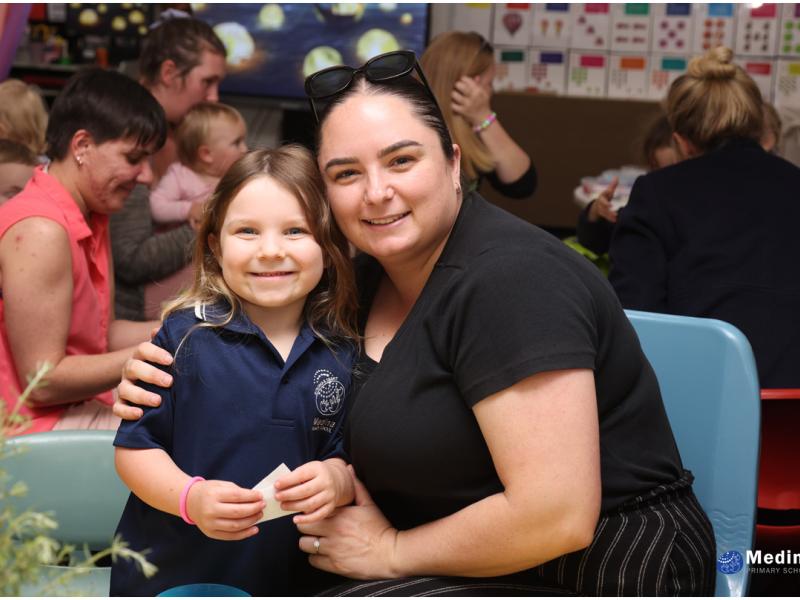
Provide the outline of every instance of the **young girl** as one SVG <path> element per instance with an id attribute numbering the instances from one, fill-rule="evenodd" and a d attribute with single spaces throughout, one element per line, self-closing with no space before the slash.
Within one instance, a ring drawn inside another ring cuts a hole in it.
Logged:
<path id="1" fill-rule="evenodd" d="M 215 189 L 198 234 L 194 260 L 196 271 L 194 285 L 165 310 L 164 323 L 154 342 L 177 357 L 169 372 L 176 381 L 169 390 L 150 388 L 161 395 L 161 405 L 147 410 L 141 420 L 122 424 L 115 439 L 118 472 L 132 492 L 117 530 L 136 550 L 151 549 L 148 558 L 160 568 L 156 576 L 146 580 L 133 564 L 121 560 L 112 567 L 111 595 L 133 596 L 154 595 L 173 586 L 202 582 L 229 584 L 259 596 L 289 594 L 289 580 L 313 570 L 299 554 L 296 524 L 320 520 L 353 498 L 352 483 L 339 450 L 344 398 L 350 382 L 354 338 L 355 290 L 347 243 L 331 217 L 316 164 L 308 151 L 298 146 L 249 152 L 232 166 Z M 281 508 L 304 514 L 270 520 L 256 527 L 266 503 L 260 493 L 251 489 L 283 462 L 295 471 L 279 480 Z"/>
<path id="2" fill-rule="evenodd" d="M 247 150 L 245 142 L 246 126 L 241 114 L 233 107 L 215 102 L 201 102 L 190 110 L 176 130 L 176 138 L 179 161 L 171 165 L 150 195 L 150 205 L 154 222 L 162 224 L 189 221 L 195 213 L 192 209 L 194 203 L 203 204 L 209 199 L 221 177 Z"/>

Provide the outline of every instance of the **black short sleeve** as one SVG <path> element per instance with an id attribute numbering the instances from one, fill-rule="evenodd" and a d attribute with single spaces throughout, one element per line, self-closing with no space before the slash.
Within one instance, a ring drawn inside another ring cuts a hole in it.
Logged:
<path id="1" fill-rule="evenodd" d="M 454 376 L 469 406 L 536 373 L 569 368 L 594 368 L 597 336 L 590 315 L 594 313 L 590 294 L 571 271 L 555 262 L 543 270 L 541 258 L 497 249 L 480 256 L 463 277 L 453 298 L 449 302 L 452 312 L 450 355 L 454 357 Z"/>

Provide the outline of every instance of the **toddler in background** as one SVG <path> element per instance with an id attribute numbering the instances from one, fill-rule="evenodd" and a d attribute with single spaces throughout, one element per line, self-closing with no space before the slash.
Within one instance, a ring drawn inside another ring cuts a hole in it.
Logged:
<path id="1" fill-rule="evenodd" d="M 220 179 L 230 166 L 246 152 L 246 125 L 240 113 L 230 106 L 215 102 L 200 102 L 189 111 L 176 130 L 176 142 L 179 160 L 171 165 L 150 195 L 150 204 L 153 221 L 162 224 L 185 222 L 195 213 L 191 210 L 194 203 L 206 203 Z"/>
<path id="2" fill-rule="evenodd" d="M 26 147 L 37 157 L 39 162 L 47 162 L 44 156 L 45 146 L 45 133 L 48 122 L 48 113 L 44 102 L 37 89 L 18 79 L 9 79 L 0 83 L 0 137 L 21 144 Z"/>
<path id="3" fill-rule="evenodd" d="M 37 157 L 34 152 L 24 145 L 8 139 L 0 139 L 0 205 L 22 190 L 33 174 L 33 170 L 39 163 Z"/>

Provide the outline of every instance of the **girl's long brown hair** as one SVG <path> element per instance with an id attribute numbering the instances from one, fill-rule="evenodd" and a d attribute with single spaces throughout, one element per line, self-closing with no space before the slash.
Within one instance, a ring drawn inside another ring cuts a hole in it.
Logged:
<path id="1" fill-rule="evenodd" d="M 270 177 L 297 198 L 304 212 L 313 236 L 322 249 L 325 265 L 323 276 L 317 287 L 310 293 L 305 305 L 304 316 L 316 335 L 330 345 L 332 338 L 357 338 L 356 325 L 357 296 L 355 286 L 355 278 L 347 241 L 333 219 L 324 191 L 324 185 L 313 157 L 309 151 L 298 145 L 288 145 L 272 150 L 257 150 L 249 152 L 234 163 L 220 181 L 207 205 L 202 223 L 197 235 L 193 258 L 194 280 L 191 286 L 163 310 L 162 319 L 174 311 L 194 307 L 199 304 L 211 305 L 225 300 L 231 308 L 224 318 L 201 326 L 221 327 L 230 322 L 241 307 L 239 299 L 225 283 L 219 263 L 209 243 L 209 235 L 219 238 L 224 219 L 231 202 L 247 183 L 258 177 Z M 264 198 L 265 205 L 269 204 L 271 198 Z"/>

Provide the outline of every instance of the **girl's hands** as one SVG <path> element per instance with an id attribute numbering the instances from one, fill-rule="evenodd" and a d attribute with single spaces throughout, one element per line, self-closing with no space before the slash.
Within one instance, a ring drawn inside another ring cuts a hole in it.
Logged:
<path id="1" fill-rule="evenodd" d="M 261 517 L 266 504 L 261 493 L 254 490 L 242 488 L 231 482 L 215 480 L 207 480 L 193 484 L 187 497 L 187 513 L 205 535 L 214 539 L 231 541 L 244 539 L 256 534 L 259 529 L 254 525 Z"/>
<path id="2" fill-rule="evenodd" d="M 455 83 L 451 96 L 451 107 L 454 113 L 463 117 L 474 127 L 479 124 L 491 114 L 492 110 L 490 104 L 491 90 L 488 86 L 482 85 L 474 78 L 463 76 Z"/>
<path id="3" fill-rule="evenodd" d="M 325 461 L 312 461 L 301 466 L 275 482 L 276 498 L 281 504 L 281 509 L 289 511 L 298 511 L 305 514 L 293 516 L 294 524 L 300 524 L 318 522 L 331 515 L 337 506 L 350 503 L 354 494 L 354 486 L 345 464 L 341 459 L 330 459 Z"/>

